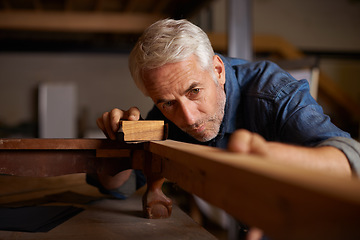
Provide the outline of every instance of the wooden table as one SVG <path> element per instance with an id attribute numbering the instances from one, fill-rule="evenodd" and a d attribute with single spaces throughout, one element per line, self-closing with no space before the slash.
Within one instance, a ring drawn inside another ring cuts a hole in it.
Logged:
<path id="1" fill-rule="evenodd" d="M 143 170 L 146 175 L 148 187 L 143 199 L 144 215 L 149 218 L 166 218 L 171 215 L 172 205 L 172 201 L 162 193 L 161 188 L 165 178 L 159 174 L 156 164 L 158 162 L 145 148 L 145 142 L 131 142 L 113 141 L 105 139 L 0 139 L 0 173 L 19 176 L 31 176 L 46 177 L 77 173 L 87 173 L 94 174 L 99 169 L 108 174 L 113 175 L 127 169 L 138 169 Z"/>

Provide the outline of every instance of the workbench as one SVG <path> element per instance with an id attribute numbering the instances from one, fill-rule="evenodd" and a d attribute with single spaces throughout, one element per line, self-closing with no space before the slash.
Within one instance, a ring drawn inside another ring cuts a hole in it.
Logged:
<path id="1" fill-rule="evenodd" d="M 360 183 L 358 179 L 335 176 L 322 171 L 315 171 L 290 165 L 279 164 L 274 160 L 254 155 L 231 153 L 220 149 L 168 140 L 162 141 L 150 141 L 137 144 L 125 144 L 108 140 L 90 139 L 1 139 L 0 144 L 0 173 L 27 176 L 50 176 L 82 172 L 90 172 L 97 168 L 102 168 L 110 173 L 130 168 L 143 170 L 147 177 L 148 187 L 143 198 L 143 211 L 148 218 L 167 218 L 171 216 L 172 205 L 171 200 L 162 193 L 161 188 L 165 178 L 187 191 L 224 210 L 237 219 L 251 226 L 260 227 L 271 239 L 360 239 L 359 223 L 360 219 Z"/>

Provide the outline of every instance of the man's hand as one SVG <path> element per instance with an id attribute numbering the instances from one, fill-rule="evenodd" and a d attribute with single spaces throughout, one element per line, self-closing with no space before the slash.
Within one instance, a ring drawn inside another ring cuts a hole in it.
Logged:
<path id="1" fill-rule="evenodd" d="M 255 154 L 259 156 L 266 157 L 275 163 L 286 164 L 314 170 L 318 170 L 329 173 L 350 177 L 351 173 L 350 165 L 344 153 L 338 149 L 332 146 L 314 147 L 308 147 L 298 146 L 276 142 L 267 141 L 261 136 L 243 129 L 234 132 L 229 141 L 228 148 L 229 151 L 233 152 L 249 154 Z"/>
<path id="2" fill-rule="evenodd" d="M 120 120 L 127 120 L 136 121 L 140 119 L 140 111 L 137 107 L 133 107 L 126 111 L 115 108 L 108 112 L 103 113 L 103 115 L 97 119 L 97 123 L 98 127 L 102 130 L 107 137 L 113 140 L 117 139 L 116 138 L 116 133 L 119 129 L 119 124 Z"/>
<path id="3" fill-rule="evenodd" d="M 295 166 L 319 170 L 345 176 L 351 176 L 351 173 L 349 165 L 345 156 L 340 150 L 332 147 L 324 147 L 312 148 L 296 146 L 275 142 L 268 142 L 260 135 L 241 129 L 233 133 L 229 141 L 228 150 L 232 152 L 247 154 L 255 154 L 263 157 L 267 157 L 275 162 L 282 164 L 290 164 Z M 249 231 L 246 237 L 246 240 L 258 240 L 262 238 L 263 234 L 262 230 L 253 226 Z"/>
<path id="4" fill-rule="evenodd" d="M 231 135 L 230 140 L 228 146 L 228 150 L 232 152 L 244 153 L 251 154 L 255 154 L 265 156 L 269 153 L 268 145 L 266 140 L 261 136 L 258 134 L 242 129 L 236 131 Z"/>
<path id="5" fill-rule="evenodd" d="M 139 108 L 133 107 L 126 111 L 115 108 L 108 112 L 103 113 L 103 115 L 97 119 L 97 123 L 98 127 L 102 130 L 107 137 L 113 140 L 116 140 L 116 133 L 119 129 L 119 124 L 120 120 L 129 120 L 136 121 L 140 119 L 140 113 Z M 106 189 L 111 190 L 118 188 L 124 184 L 129 178 L 131 174 L 132 170 L 126 170 L 119 173 L 114 176 L 111 176 L 99 170 L 96 172 L 99 181 Z"/>

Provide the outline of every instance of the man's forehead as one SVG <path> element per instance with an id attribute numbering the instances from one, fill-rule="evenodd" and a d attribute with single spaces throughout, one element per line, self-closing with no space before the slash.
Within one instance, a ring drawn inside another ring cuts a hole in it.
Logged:
<path id="1" fill-rule="evenodd" d="M 162 69 L 170 67 L 168 66 L 184 67 L 188 66 L 191 67 L 200 66 L 200 64 L 196 55 L 193 54 L 183 59 L 179 59 L 179 60 L 166 63 L 159 66 L 150 68 L 146 68 L 142 69 L 142 73 L 145 74 L 161 71 L 162 71 Z"/>

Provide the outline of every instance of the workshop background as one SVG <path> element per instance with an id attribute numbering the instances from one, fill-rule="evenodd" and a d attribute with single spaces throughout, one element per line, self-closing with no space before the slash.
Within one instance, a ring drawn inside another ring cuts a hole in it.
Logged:
<path id="1" fill-rule="evenodd" d="M 127 61 L 128 54 L 140 33 L 144 23 L 138 28 L 130 29 L 135 23 L 113 21 L 108 29 L 87 28 L 90 24 L 82 26 L 78 21 L 75 25 L 79 28 L 72 29 L 67 22 L 55 24 L 53 28 L 47 26 L 44 22 L 38 27 L 21 20 L 21 16 L 27 16 L 31 19 L 39 15 L 50 21 L 59 14 L 67 14 L 80 15 L 84 13 L 97 17 L 101 15 L 126 15 L 123 17 L 149 16 L 153 19 L 164 17 L 187 18 L 202 27 L 207 32 L 215 36 L 211 41 L 225 40 L 228 29 L 227 0 L 198 1 L 143 1 L 105 0 L 101 1 L 69 0 L 43 1 L 5 0 L 0 2 L 0 137 L 63 137 L 64 129 L 58 133 L 40 133 L 53 126 L 45 121 L 60 121 L 55 125 L 61 128 L 61 124 L 70 121 L 70 133 L 64 137 L 103 137 L 96 126 L 96 120 L 102 113 L 115 107 L 126 109 L 132 106 L 138 106 L 145 117 L 147 111 L 152 107 L 151 99 L 145 97 L 137 90 L 130 77 Z M 261 43 L 254 43 L 254 59 L 267 58 L 278 61 L 292 59 L 281 54 L 282 48 L 286 44 L 305 59 L 313 59 L 313 66 L 320 70 L 318 100 L 337 125 L 350 132 L 354 138 L 359 139 L 360 105 L 360 1 L 352 0 L 252 0 L 251 5 L 251 28 L 253 37 L 270 36 L 264 39 L 275 39 L 273 48 L 261 49 Z M 226 54 L 226 42 L 215 46 L 216 51 Z M 121 31 L 111 25 L 124 25 Z M 54 114 L 55 119 L 43 116 Z M 325 81 L 320 77 L 326 75 Z"/>

